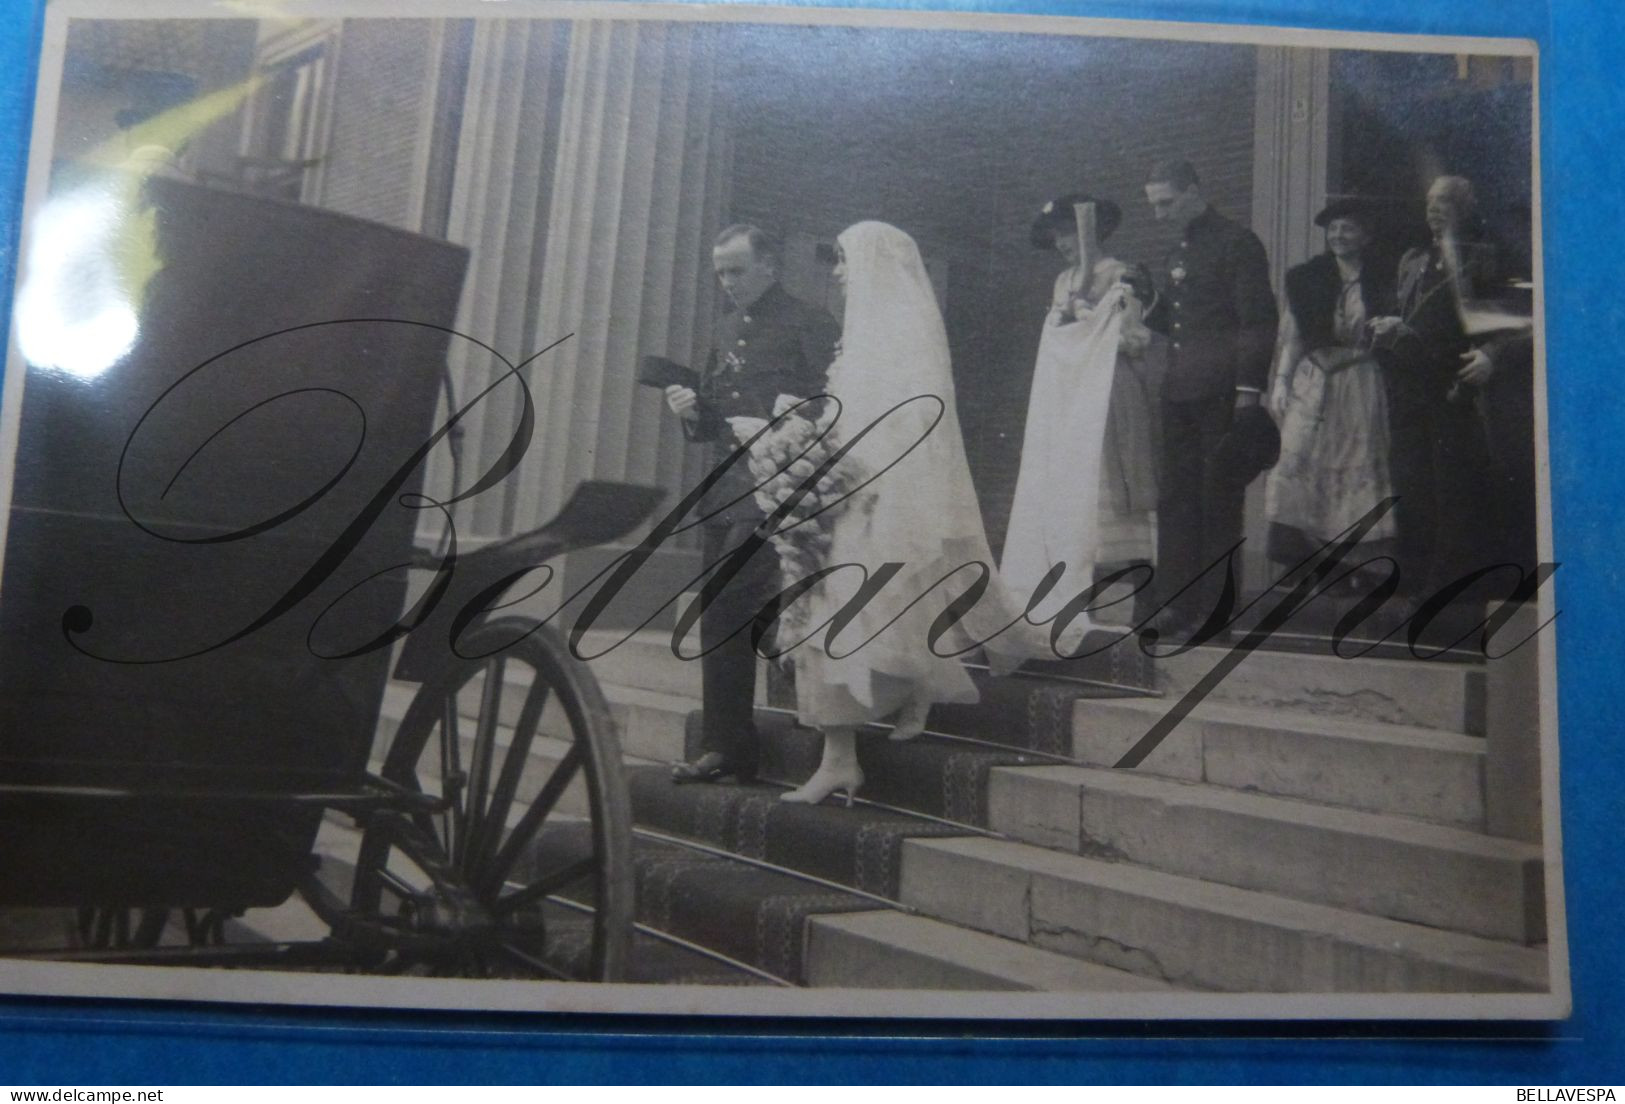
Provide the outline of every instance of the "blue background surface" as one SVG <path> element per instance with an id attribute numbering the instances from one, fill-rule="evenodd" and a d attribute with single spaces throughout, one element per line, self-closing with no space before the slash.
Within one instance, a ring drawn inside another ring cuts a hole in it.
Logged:
<path id="1" fill-rule="evenodd" d="M 1619 707 L 1622 525 L 1617 504 L 1625 500 L 1619 351 L 1625 348 L 1625 302 L 1613 270 L 1625 254 L 1625 83 L 1619 79 L 1625 7 L 1612 0 L 1467 0 L 1334 0 L 1093 2 L 958 4 L 980 10 L 1524 37 L 1539 41 L 1550 430 L 1557 572 L 1563 839 L 1575 1005 L 1572 1021 L 1547 1025 L 1033 1025 L 767 1022 L 406 1014 L 0 999 L 0 1083 L 41 1085 L 335 1082 L 365 1083 L 664 1081 L 1464 1083 L 1625 1084 L 1625 1018 L 1619 997 L 1622 969 L 1620 825 L 1625 808 L 1625 758 Z M 8 0 L 0 28 L 0 170 L 0 288 L 12 285 L 43 0 Z"/>

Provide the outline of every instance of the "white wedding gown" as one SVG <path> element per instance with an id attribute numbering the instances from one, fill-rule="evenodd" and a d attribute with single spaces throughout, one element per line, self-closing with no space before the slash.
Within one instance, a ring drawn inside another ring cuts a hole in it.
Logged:
<path id="1" fill-rule="evenodd" d="M 798 712 L 803 723 L 819 726 L 857 725 L 890 715 L 911 699 L 974 703 L 979 695 L 959 656 L 933 653 L 929 637 L 934 620 L 976 580 L 978 572 L 954 569 L 977 564 L 992 572 L 993 560 L 963 446 L 944 326 L 917 244 L 905 233 L 886 224 L 865 221 L 839 235 L 848 275 L 841 353 L 829 373 L 829 390 L 842 404 L 836 435 L 848 442 L 870 425 L 875 426 L 847 456 L 855 471 L 874 473 L 902 457 L 871 484 L 872 495 L 847 509 L 834 520 L 828 564 L 860 564 L 872 574 L 888 562 L 902 566 L 827 647 L 824 629 L 795 649 Z M 994 577 L 992 586 L 956 629 L 940 639 L 935 652 L 949 653 L 992 635 L 1022 613 Z M 859 591 L 861 575 L 843 568 L 809 596 L 809 627 L 825 624 Z M 1034 637 L 1020 627 L 996 636 L 985 652 L 997 669 L 1009 669 L 1035 652 Z"/>
<path id="2" fill-rule="evenodd" d="M 1058 582 L 1030 614 L 1040 624 L 1054 618 L 1063 606 L 1092 585 L 1097 549 L 1100 543 L 1099 498 L 1104 439 L 1125 314 L 1127 289 L 1119 285 L 1107 292 L 1095 306 L 1080 302 L 1072 308 L 1077 320 L 1055 325 L 1053 318 L 1044 326 L 1035 368 L 1016 489 L 1000 567 L 1006 584 L 1024 604 L 1030 601 L 1042 580 L 1057 564 L 1066 567 Z M 1064 642 L 1080 637 L 1093 623 L 1082 613 L 1071 620 Z"/>

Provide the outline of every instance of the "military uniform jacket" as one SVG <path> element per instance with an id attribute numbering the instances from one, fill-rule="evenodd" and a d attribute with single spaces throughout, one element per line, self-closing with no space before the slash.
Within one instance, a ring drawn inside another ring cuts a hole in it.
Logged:
<path id="1" fill-rule="evenodd" d="M 779 394 L 808 397 L 825 393 L 826 377 L 841 332 L 829 312 L 792 297 L 776 282 L 746 309 L 729 311 L 719 319 L 715 344 L 702 373 L 699 390 L 699 419 L 683 423 L 689 440 L 709 442 L 707 474 L 724 464 L 739 445 L 725 419 L 738 416 L 769 418 Z M 756 482 L 742 458 L 709 490 L 698 511 L 712 525 L 758 520 L 764 515 L 751 494 Z"/>
<path id="2" fill-rule="evenodd" d="M 1169 365 L 1164 387 L 1165 400 L 1190 401 L 1224 395 L 1239 387 L 1262 391 L 1267 384 L 1279 317 L 1262 244 L 1253 232 L 1209 208 L 1187 225 L 1181 241 L 1167 256 L 1158 277 L 1158 298 L 1146 320 L 1148 327 L 1169 337 Z"/>

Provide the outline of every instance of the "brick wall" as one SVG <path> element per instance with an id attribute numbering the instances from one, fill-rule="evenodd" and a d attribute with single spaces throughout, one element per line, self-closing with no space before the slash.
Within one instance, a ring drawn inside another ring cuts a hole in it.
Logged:
<path id="1" fill-rule="evenodd" d="M 963 424 L 989 530 L 997 545 L 1005 524 L 1017 469 L 1033 359 L 1058 260 L 1028 245 L 1029 221 L 1044 202 L 1068 190 L 1087 189 L 1112 198 L 1125 210 L 1124 224 L 1107 246 L 1117 257 L 1153 261 L 1168 246 L 1167 232 L 1152 221 L 1141 191 L 1146 170 L 1158 159 L 1186 155 L 1196 164 L 1212 200 L 1224 212 L 1244 220 L 1251 209 L 1255 56 L 1251 47 L 998 35 L 945 35 L 836 28 L 740 28 L 728 81 L 735 108 L 732 216 L 778 230 L 828 238 L 858 219 L 879 218 L 909 230 L 927 253 L 947 261 L 947 312 Z"/>

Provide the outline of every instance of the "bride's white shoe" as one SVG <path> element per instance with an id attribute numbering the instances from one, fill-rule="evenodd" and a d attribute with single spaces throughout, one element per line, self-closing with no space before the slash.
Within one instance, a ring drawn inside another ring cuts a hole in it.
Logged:
<path id="1" fill-rule="evenodd" d="M 898 742 L 909 741 L 921 735 L 924 732 L 932 702 L 926 699 L 914 698 L 902 707 L 894 717 L 892 730 L 889 735 L 890 740 Z"/>
<path id="2" fill-rule="evenodd" d="M 855 791 L 863 785 L 864 779 L 862 771 L 855 763 L 848 769 L 829 769 L 821 766 L 802 787 L 780 794 L 780 800 L 793 803 L 819 804 L 834 793 L 844 793 L 847 807 L 851 808 Z"/>

